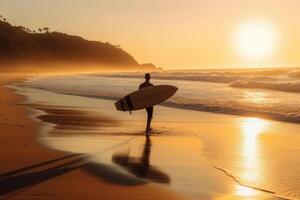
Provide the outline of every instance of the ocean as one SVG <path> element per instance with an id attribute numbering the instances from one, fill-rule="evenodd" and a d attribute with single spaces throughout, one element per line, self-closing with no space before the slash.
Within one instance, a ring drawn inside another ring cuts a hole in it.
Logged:
<path id="1" fill-rule="evenodd" d="M 154 85 L 163 84 L 170 84 L 179 87 L 178 94 L 163 104 L 165 105 L 185 109 L 213 112 L 229 114 L 260 117 L 291 122 L 300 122 L 300 74 L 299 70 L 291 69 L 278 69 L 276 70 L 243 70 L 225 70 L 217 70 L 209 71 L 205 70 L 191 71 L 174 71 L 156 72 L 152 73 L 152 81 Z M 40 78 L 34 78 L 26 83 L 32 87 L 58 92 L 59 93 L 110 99 L 117 99 L 137 89 L 139 85 L 143 80 L 143 73 L 115 73 L 113 74 L 82 75 L 46 77 Z"/>

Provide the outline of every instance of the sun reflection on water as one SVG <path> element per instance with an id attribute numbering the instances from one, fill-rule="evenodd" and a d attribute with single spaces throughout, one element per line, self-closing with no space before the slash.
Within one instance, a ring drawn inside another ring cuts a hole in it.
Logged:
<path id="1" fill-rule="evenodd" d="M 252 91 L 245 91 L 244 94 L 246 100 L 247 98 L 247 101 L 258 104 L 262 104 L 266 102 L 267 98 L 266 97 L 266 93 L 262 92 Z"/>
<path id="2" fill-rule="evenodd" d="M 247 197 L 251 197 L 258 194 L 259 192 L 257 190 L 247 187 L 240 185 L 236 185 L 235 188 L 235 194 L 238 196 Z"/>
<path id="3" fill-rule="evenodd" d="M 257 137 L 261 134 L 262 134 L 265 129 L 267 125 L 267 122 L 264 120 L 257 118 L 247 118 L 242 125 L 243 143 L 243 151 L 242 149 L 246 161 L 251 158 L 257 157 Z"/>
<path id="4" fill-rule="evenodd" d="M 258 138 L 260 134 L 263 134 L 266 129 L 269 123 L 265 120 L 257 118 L 247 118 L 242 124 L 241 128 L 242 132 L 242 136 L 241 161 L 241 173 L 240 178 L 248 184 L 252 184 L 258 181 L 263 178 L 263 174 L 261 172 L 261 158 L 259 152 Z M 256 191 L 250 188 L 238 185 L 236 188 L 236 194 L 240 196 L 254 196 L 256 193 Z"/>

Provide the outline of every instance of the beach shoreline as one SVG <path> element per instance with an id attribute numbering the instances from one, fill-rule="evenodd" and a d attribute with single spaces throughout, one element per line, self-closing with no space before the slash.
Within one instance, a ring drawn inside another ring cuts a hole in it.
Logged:
<path id="1" fill-rule="evenodd" d="M 34 198 L 43 199 L 96 199 L 100 197 L 103 199 L 124 199 L 124 197 L 131 199 L 181 199 L 178 195 L 153 185 L 146 185 L 131 187 L 127 187 L 110 184 L 85 172 L 77 166 L 82 159 L 80 154 L 70 154 L 45 147 L 37 141 L 38 129 L 42 128 L 42 124 L 30 118 L 31 113 L 24 105 L 20 105 L 27 99 L 22 95 L 18 94 L 11 88 L 6 86 L 23 79 L 25 77 L 19 76 L 2 75 L 1 74 L 0 90 L 1 108 L 0 128 L 2 153 L 0 154 L 1 160 L 0 170 L 1 178 L 1 192 L 0 199 L 30 199 Z"/>
<path id="2" fill-rule="evenodd" d="M 0 171 L 3 175 L 17 171 L 13 169 L 39 165 L 35 168 L 15 173 L 22 181 L 22 172 L 41 172 L 42 177 L 49 172 L 46 167 L 51 167 L 50 172 L 56 175 L 46 178 L 37 184 L 25 183 L 16 186 L 13 178 L 11 183 L 16 189 L 12 192 L 7 192 L 13 189 L 6 189 L 6 195 L 17 193 L 16 199 L 30 199 L 31 194 L 39 194 L 41 199 L 47 199 L 51 193 L 55 198 L 72 199 L 87 198 L 92 199 L 105 195 L 105 199 L 119 199 L 125 196 L 131 199 L 153 199 L 153 194 L 158 199 L 179 199 L 183 197 L 190 199 L 245 199 L 249 198 L 262 199 L 277 199 L 280 195 L 264 188 L 245 183 L 238 178 L 238 174 L 231 173 L 230 167 L 216 161 L 213 157 L 216 152 L 212 151 L 210 142 L 210 135 L 215 135 L 221 130 L 228 134 L 234 132 L 230 137 L 240 137 L 248 131 L 253 131 L 251 127 L 257 123 L 262 124 L 274 123 L 281 125 L 285 123 L 228 115 L 177 109 L 160 106 L 155 107 L 160 116 L 155 115 L 154 124 L 155 131 L 148 145 L 143 135 L 144 123 L 144 111 L 139 111 L 131 115 L 114 111 L 113 101 L 101 99 L 61 94 L 29 87 L 17 84 L 11 88 L 4 87 L 14 95 L 19 96 L 20 100 L 9 102 L 16 105 L 21 110 L 26 110 L 24 117 L 36 124 L 28 140 L 36 145 L 35 153 L 44 159 L 37 160 L 34 154 L 24 156 L 32 157 L 33 163 L 25 166 L 21 163 Z M 145 164 L 150 163 L 150 174 L 140 178 L 140 169 L 145 170 L 144 165 L 137 164 L 137 160 L 145 160 L 141 154 L 150 156 Z M 105 147 L 116 146 L 116 140 L 127 145 L 125 150 L 118 147 L 104 156 L 97 155 Z M 108 168 L 112 168 L 110 174 L 119 178 L 113 180 L 102 173 Z M 75 187 L 82 187 L 82 183 L 77 180 L 84 180 L 84 188 L 80 190 L 71 190 Z M 49 153 L 54 156 L 50 159 L 45 159 Z M 124 165 L 124 154 L 128 163 Z M 215 121 L 219 121 L 218 126 L 214 126 Z M 244 130 L 236 130 L 241 125 Z M 27 111 L 33 109 L 35 114 Z M 12 159 L 8 154 L 6 159 Z M 32 186 L 28 190 L 27 184 Z M 135 185 L 128 186 L 129 182 Z M 18 192 L 21 187 L 24 191 Z M 201 132 L 210 134 L 197 134 Z M 43 172 L 38 170 L 46 168 Z M 4 179 L 4 183 L 10 180 Z M 119 191 L 116 195 L 113 191 Z M 3 138 L 8 136 L 3 134 Z M 44 167 L 42 163 L 47 163 Z M 249 173 L 253 170 L 249 168 Z"/>

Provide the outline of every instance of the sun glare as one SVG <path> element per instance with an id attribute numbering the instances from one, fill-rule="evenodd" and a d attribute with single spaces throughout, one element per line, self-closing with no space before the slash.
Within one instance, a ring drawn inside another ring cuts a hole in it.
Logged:
<path id="1" fill-rule="evenodd" d="M 240 185 L 237 184 L 235 190 L 236 188 L 235 193 L 238 196 L 247 197 L 251 197 L 257 195 L 258 191 L 248 187 Z"/>
<path id="2" fill-rule="evenodd" d="M 243 169 L 242 176 L 248 183 L 255 183 L 259 178 L 263 178 L 261 173 L 260 172 L 261 167 L 260 164 L 261 163 L 259 159 L 260 157 L 258 153 L 259 149 L 258 142 L 259 144 L 258 139 L 259 135 L 263 133 L 267 128 L 269 124 L 266 120 L 261 119 L 257 118 L 246 118 L 241 127 L 243 135 L 243 144 L 242 153 L 243 155 L 242 160 L 243 158 L 242 165 Z"/>
<path id="3" fill-rule="evenodd" d="M 234 41 L 236 50 L 238 54 L 244 57 L 249 58 L 263 58 L 270 55 L 276 51 L 278 40 L 278 34 L 275 27 L 269 22 L 264 21 L 260 20 L 254 20 L 252 21 L 246 21 L 239 25 L 236 29 L 234 33 Z"/>

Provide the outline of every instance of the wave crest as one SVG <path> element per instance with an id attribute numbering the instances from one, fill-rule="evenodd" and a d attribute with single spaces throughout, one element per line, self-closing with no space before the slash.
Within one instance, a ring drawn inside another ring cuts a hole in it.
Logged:
<path id="1" fill-rule="evenodd" d="M 300 92 L 300 82 L 268 82 L 250 81 L 243 81 L 239 80 L 230 84 L 232 87 L 247 88 L 253 88 L 268 89 L 281 91 L 292 92 Z"/>

